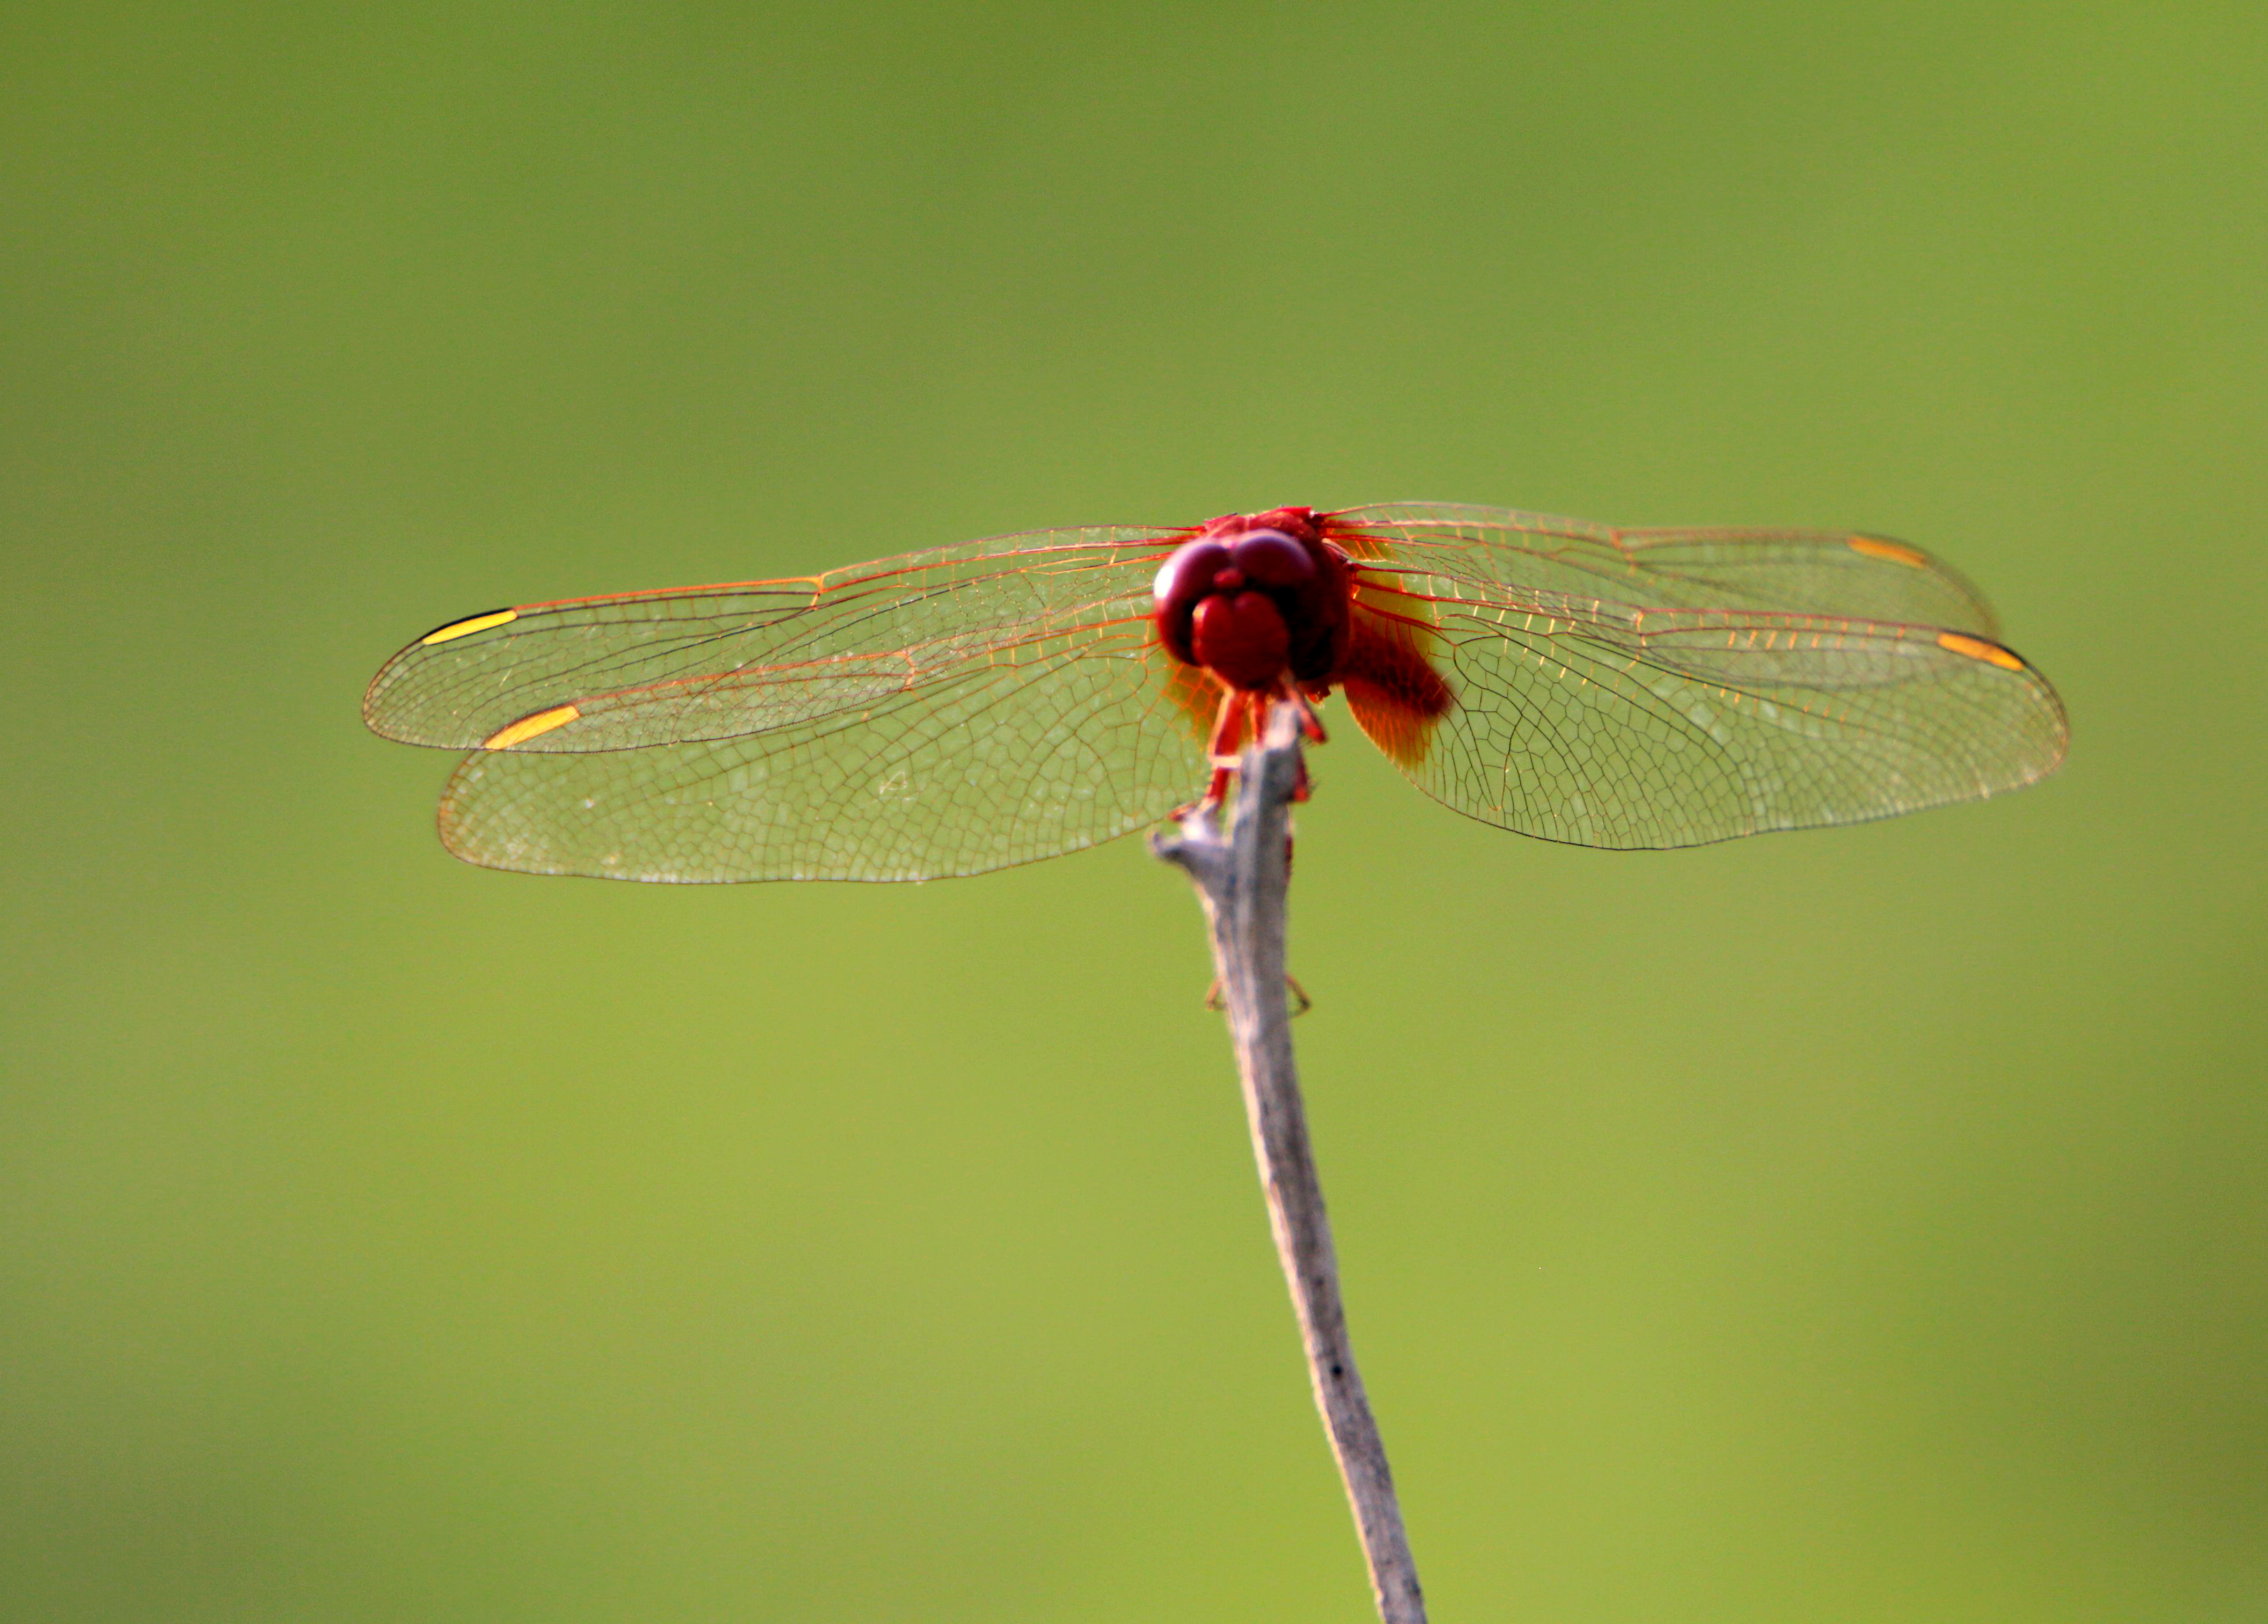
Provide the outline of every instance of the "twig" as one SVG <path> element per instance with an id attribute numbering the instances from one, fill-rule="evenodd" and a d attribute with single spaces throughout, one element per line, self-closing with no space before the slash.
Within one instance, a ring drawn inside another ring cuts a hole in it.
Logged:
<path id="1" fill-rule="evenodd" d="M 1353 1358 L 1340 1296 L 1335 1253 L 1307 1133 L 1289 1032 L 1285 965 L 1289 804 L 1300 774 L 1300 741 L 1296 711 L 1278 706 L 1265 740 L 1245 755 L 1226 830 L 1201 812 L 1188 814 L 1168 833 L 1152 836 L 1152 850 L 1191 876 L 1204 909 L 1276 1244 L 1299 1319 L 1315 1395 L 1351 1503 L 1382 1624 L 1425 1624 L 1425 1606 L 1384 1449 Z"/>

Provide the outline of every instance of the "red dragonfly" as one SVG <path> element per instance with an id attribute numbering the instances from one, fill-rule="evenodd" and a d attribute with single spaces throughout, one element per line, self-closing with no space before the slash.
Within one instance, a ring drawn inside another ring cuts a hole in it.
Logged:
<path id="1" fill-rule="evenodd" d="M 1277 705 L 1295 705 L 1318 739 L 1317 705 L 1341 694 L 1357 725 L 1426 794 L 1483 822 L 1557 841 L 1614 849 L 1683 847 L 1769 830 L 1850 823 L 1998 793 L 2051 772 L 2066 748 L 2065 713 L 2050 683 L 2001 642 L 1990 608 L 1960 576 L 1913 546 L 1862 533 L 1776 530 L 1625 530 L 1495 508 L 1409 503 L 1329 512 L 1291 507 L 1179 528 L 1084 528 L 1026 533 L 799 577 L 525 605 L 455 620 L 411 643 L 380 669 L 364 701 L 368 725 L 389 739 L 468 751 L 440 801 L 440 835 L 454 855 L 492 868 L 652 881 L 914 880 L 976 873 L 1086 848 L 1157 823 L 1201 795 L 1218 797 L 1237 751 Z"/>

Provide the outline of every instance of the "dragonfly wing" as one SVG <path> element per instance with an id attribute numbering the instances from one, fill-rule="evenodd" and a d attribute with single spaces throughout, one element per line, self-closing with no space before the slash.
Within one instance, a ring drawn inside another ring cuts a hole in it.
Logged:
<path id="1" fill-rule="evenodd" d="M 1181 536 L 1171 532 L 1096 528 L 1028 533 L 846 568 L 818 577 L 626 594 L 497 610 L 449 624 L 402 650 L 379 672 L 364 698 L 365 721 L 385 737 L 423 746 L 578 753 L 724 739 L 861 714 L 894 694 L 944 682 L 966 669 L 1027 661 L 1052 638 L 1147 615 L 1152 575 Z"/>
<path id="2" fill-rule="evenodd" d="M 379 733 L 410 742 L 473 749 L 450 782 L 439 812 L 443 841 L 458 856 L 489 867 L 663 881 L 806 878 L 915 879 L 972 873 L 1087 846 L 1153 822 L 1203 789 L 1205 731 L 1216 698 L 1206 678 L 1157 649 L 1149 628 L 1151 579 L 1183 532 L 1093 529 L 1032 533 L 855 566 L 818 577 L 526 606 L 455 621 L 401 650 L 372 681 L 364 716 Z"/>
<path id="3" fill-rule="evenodd" d="M 1358 509 L 1333 516 L 1334 525 L 1377 535 L 1404 562 L 1496 585 L 1511 595 L 1577 602 L 1603 600 L 1640 606 L 1773 611 L 1926 625 L 1998 640 L 1996 617 L 1976 589 L 1948 566 L 1906 542 L 1846 531 L 1703 529 L 1630 530 L 1504 509 L 1432 503 L 1396 503 Z"/>
<path id="4" fill-rule="evenodd" d="M 1341 514 L 1365 580 L 1357 611 L 1417 646 L 1448 686 L 1438 718 L 1419 728 L 1348 684 L 1358 721 L 1428 794 L 1481 820 L 1552 840 L 1609 848 L 1683 847 L 1767 830 L 1853 822 L 1996 793 L 2044 775 L 2062 759 L 2067 734 L 2062 708 L 2049 683 L 1989 634 L 1990 613 L 1960 579 L 1902 544 L 1918 562 L 1852 545 L 1875 539 L 1791 533 L 1631 533 L 1484 510 L 1399 509 Z"/>
<path id="5" fill-rule="evenodd" d="M 872 703 L 732 737 L 589 753 L 476 750 L 461 763 L 443 797 L 439 820 L 443 841 L 457 856 L 486 866 L 534 872 L 683 882 L 803 878 L 905 881 L 972 874 L 1085 848 L 1153 824 L 1202 790 L 1206 768 L 1202 727 L 1191 724 L 1210 696 L 1189 690 L 1200 674 L 1173 661 L 1137 627 L 1058 638 L 1049 650 L 1018 663 L 973 663 Z"/>

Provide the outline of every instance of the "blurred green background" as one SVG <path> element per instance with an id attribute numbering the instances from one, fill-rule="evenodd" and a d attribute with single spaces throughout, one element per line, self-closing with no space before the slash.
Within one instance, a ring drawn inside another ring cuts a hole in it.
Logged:
<path id="1" fill-rule="evenodd" d="M 2069 768 L 2024 795 L 1887 824 L 1672 854 L 1602 856 L 1498 834 L 1425 802 L 1344 725 L 1303 819 L 1293 966 L 1320 1005 L 1298 1028 L 1354 1324 L 1439 1620 L 2257 1621 L 2268 1607 L 2268 1090 L 2263 1087 L 2264 519 L 2268 483 L 2268 12 L 2242 4 L 1590 4 L 9 6 L 0 17 L 0 497 L 9 743 L 0 1104 L 0 1617 L 64 1622 L 1363 1620 L 1369 1604 L 1268 1239 L 1192 898 L 1138 844 L 947 885 L 668 890 L 498 876 L 447 861 L 430 830 L 446 761 L 369 738 L 355 709 L 369 673 L 409 636 L 496 603 L 793 571 L 1041 524 L 1186 522 L 1233 508 L 1438 496 L 1645 523 L 1847 524 L 1918 540 L 1979 578 L 2073 713 Z"/>

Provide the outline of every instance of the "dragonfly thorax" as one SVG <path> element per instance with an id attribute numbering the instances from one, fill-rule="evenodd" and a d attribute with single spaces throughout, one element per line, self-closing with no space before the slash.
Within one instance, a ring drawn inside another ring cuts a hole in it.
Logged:
<path id="1" fill-rule="evenodd" d="M 1233 688 L 1255 692 L 1275 687 L 1287 679 L 1308 687 L 1330 682 L 1346 644 L 1352 576 L 1344 555 L 1322 540 L 1312 510 L 1284 509 L 1259 515 L 1232 515 L 1214 521 L 1167 559 L 1153 586 L 1153 621 L 1160 643 L 1179 659 L 1204 667 Z"/>

